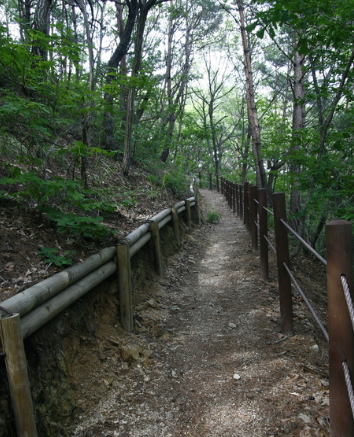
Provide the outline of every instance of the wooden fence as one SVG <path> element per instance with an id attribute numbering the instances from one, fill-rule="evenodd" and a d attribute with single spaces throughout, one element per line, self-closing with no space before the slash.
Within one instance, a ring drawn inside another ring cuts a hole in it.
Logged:
<path id="1" fill-rule="evenodd" d="M 188 229 L 192 224 L 192 206 L 196 211 L 196 221 L 200 224 L 199 194 L 195 182 L 194 189 L 195 196 L 180 202 L 173 207 L 164 210 L 150 219 L 119 242 L 118 246 L 105 248 L 98 253 L 91 256 L 81 263 L 68 268 L 0 303 L 0 334 L 3 351 L 1 355 L 5 356 L 6 366 L 14 413 L 17 435 L 21 437 L 36 437 L 37 433 L 23 341 L 29 336 L 85 294 L 111 275 L 118 273 L 120 316 L 122 327 L 128 331 L 133 331 L 133 317 L 131 275 L 131 259 L 148 241 L 152 241 L 156 274 L 163 275 L 161 248 L 160 239 L 160 229 L 171 221 L 176 241 L 180 245 L 179 220 L 179 214 L 184 213 Z"/>
<path id="2" fill-rule="evenodd" d="M 326 226 L 326 260 L 314 250 L 287 222 L 285 197 L 284 193 L 274 193 L 272 198 L 273 206 L 273 212 L 267 208 L 267 197 L 265 189 L 260 189 L 246 182 L 242 185 L 233 183 L 225 179 L 221 178 L 220 190 L 231 208 L 243 221 L 251 236 L 252 251 L 260 251 L 260 269 L 263 279 L 269 279 L 268 262 L 269 248 L 275 252 L 277 264 L 281 321 L 281 330 L 284 335 L 291 335 L 293 331 L 292 283 L 301 295 L 329 343 L 329 376 L 330 398 L 330 428 L 332 437 L 354 437 L 354 397 L 352 385 L 353 365 L 353 343 L 354 309 L 352 301 L 352 277 L 353 261 L 352 226 L 350 222 L 343 220 L 330 221 Z M 327 267 L 328 319 L 328 332 L 318 317 L 291 271 L 289 255 L 289 247 L 288 236 L 289 231 Z M 269 214 L 274 215 L 274 227 L 275 241 L 274 246 L 268 237 L 267 218 Z"/>

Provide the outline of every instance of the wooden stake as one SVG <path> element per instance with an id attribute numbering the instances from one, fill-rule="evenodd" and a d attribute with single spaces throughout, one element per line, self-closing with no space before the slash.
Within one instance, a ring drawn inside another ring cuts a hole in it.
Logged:
<path id="1" fill-rule="evenodd" d="M 0 332 L 3 349 L 6 355 L 5 360 L 11 395 L 17 433 L 17 437 L 37 437 L 37 433 L 33 406 L 27 369 L 27 365 L 22 336 L 20 318 L 19 314 L 14 314 L 13 316 L 0 319 Z"/>
<path id="2" fill-rule="evenodd" d="M 326 224 L 327 264 L 328 313 L 329 353 L 329 390 L 330 412 L 330 426 L 331 436 L 337 437 L 341 436 L 345 437 L 354 436 L 354 422 L 343 371 L 342 363 L 346 362 L 351 376 L 353 371 L 353 332 L 350 316 L 341 281 L 341 276 L 344 275 L 348 284 L 350 293 L 352 296 L 353 268 L 352 225 L 349 221 L 341 220 L 336 220 Z"/>
<path id="3" fill-rule="evenodd" d="M 248 198 L 248 190 L 249 182 L 246 181 L 244 184 L 244 189 L 243 187 L 244 193 L 244 197 L 243 195 L 244 203 L 243 201 L 244 224 L 245 224 L 247 229 L 249 229 L 248 226 L 248 215 L 249 217 L 248 210 L 249 203 Z"/>
<path id="4" fill-rule="evenodd" d="M 236 202 L 236 212 L 237 216 L 240 216 L 240 208 L 239 191 L 239 184 L 235 184 L 235 188 Z"/>
<path id="5" fill-rule="evenodd" d="M 279 288 L 280 308 L 282 331 L 283 335 L 291 335 L 293 332 L 293 322 L 292 299 L 291 279 L 284 266 L 285 263 L 290 269 L 290 263 L 288 237 L 288 232 L 285 226 L 281 222 L 282 218 L 286 223 L 286 211 L 285 194 L 281 192 L 273 193 L 274 226 L 275 225 L 276 254 L 277 258 L 278 282 Z"/>
<path id="6" fill-rule="evenodd" d="M 265 238 L 269 237 L 268 236 L 268 221 L 267 212 L 263 209 L 267 207 L 267 197 L 265 188 L 258 189 L 259 211 L 259 222 L 260 230 L 259 228 L 260 248 L 261 275 L 263 279 L 268 280 L 269 278 L 268 248 L 268 244 Z"/>
<path id="7" fill-rule="evenodd" d="M 155 270 L 158 275 L 162 277 L 163 275 L 162 260 L 161 247 L 160 238 L 159 227 L 157 222 L 152 222 L 150 223 L 151 229 L 152 239 L 154 250 L 155 266 Z"/>
<path id="8" fill-rule="evenodd" d="M 117 247 L 118 277 L 119 279 L 119 293 L 120 315 L 121 323 L 123 328 L 131 333 L 133 330 L 133 316 L 132 301 L 131 278 L 130 248 L 128 244 L 119 244 Z"/>
<path id="9" fill-rule="evenodd" d="M 172 224 L 174 232 L 175 238 L 179 246 L 180 246 L 180 239 L 179 226 L 179 222 L 178 213 L 176 209 L 177 208 L 172 208 L 171 215 L 172 213 Z"/>
<path id="10" fill-rule="evenodd" d="M 232 203 L 233 213 L 236 213 L 236 184 L 232 183 Z"/>
<path id="11" fill-rule="evenodd" d="M 257 206 L 254 200 L 258 200 L 257 187 L 258 186 L 252 185 L 251 184 L 250 189 L 250 225 L 252 240 L 252 250 L 255 251 L 259 250 L 258 249 L 257 226 L 256 224 L 257 220 Z"/>
<path id="12" fill-rule="evenodd" d="M 191 228 L 191 204 L 190 206 L 191 201 L 187 199 L 185 202 L 186 210 L 186 214 L 187 224 L 189 231 Z"/>
<path id="13" fill-rule="evenodd" d="M 195 204 L 197 215 L 197 222 L 199 226 L 201 224 L 201 220 L 200 203 L 200 196 L 199 191 L 197 185 L 195 187 Z"/>
<path id="14" fill-rule="evenodd" d="M 240 218 L 242 219 L 244 215 L 244 211 L 243 213 L 244 207 L 244 201 L 243 190 L 243 186 L 241 183 L 239 186 L 239 194 L 240 212 Z"/>

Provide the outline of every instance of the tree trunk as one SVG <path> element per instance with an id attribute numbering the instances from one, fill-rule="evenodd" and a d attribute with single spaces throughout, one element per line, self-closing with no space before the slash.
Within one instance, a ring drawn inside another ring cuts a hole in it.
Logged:
<path id="1" fill-rule="evenodd" d="M 174 31 L 173 28 L 173 21 L 172 14 L 173 0 L 170 0 L 170 5 L 171 11 L 169 19 L 168 40 L 167 48 L 166 71 L 167 98 L 168 104 L 168 108 L 169 136 L 173 137 L 172 136 L 173 128 L 173 114 L 172 110 L 173 106 L 172 91 L 172 82 L 171 78 L 172 64 L 172 43 Z M 166 162 L 168 158 L 170 152 L 170 148 L 166 147 L 163 151 L 160 157 L 162 162 Z"/>
<path id="2" fill-rule="evenodd" d="M 49 25 L 50 9 L 52 0 L 39 0 L 34 14 L 34 18 L 33 29 L 42 33 L 47 36 L 49 32 Z M 39 46 L 33 46 L 32 49 L 33 54 L 40 57 L 44 60 L 47 60 L 47 51 L 40 44 Z"/>
<path id="3" fill-rule="evenodd" d="M 157 3 L 157 0 L 148 0 L 140 3 L 139 9 L 140 8 L 137 26 L 136 40 L 135 43 L 133 67 L 131 77 L 137 77 L 140 69 L 141 69 L 141 65 L 143 50 L 143 40 L 146 22 L 148 13 L 153 6 Z M 127 178 L 129 175 L 132 145 L 132 129 L 134 117 L 134 113 L 135 87 L 133 87 L 129 90 L 127 102 L 127 108 L 125 132 L 124 143 L 124 153 L 122 166 L 123 172 Z"/>
<path id="4" fill-rule="evenodd" d="M 126 0 L 126 3 L 129 9 L 128 17 L 118 45 L 115 51 L 108 62 L 106 81 L 107 86 L 111 84 L 115 77 L 116 71 L 127 51 L 131 41 L 131 38 L 134 27 L 135 21 L 139 11 L 138 0 Z M 104 97 L 106 102 L 106 106 L 110 109 L 105 111 L 103 125 L 105 137 L 105 145 L 108 150 L 116 150 L 117 148 L 114 142 L 113 133 L 114 129 L 113 110 L 113 95 L 107 90 Z"/>
<path id="5" fill-rule="evenodd" d="M 191 49 L 192 43 L 191 32 L 191 28 L 189 20 L 188 13 L 186 13 L 185 18 L 186 27 L 185 25 L 184 62 L 180 81 L 176 87 L 177 91 L 173 97 L 171 76 L 172 64 L 172 41 L 174 32 L 173 25 L 173 21 L 170 15 L 168 38 L 167 62 L 166 73 L 167 93 L 168 107 L 168 114 L 167 121 L 168 125 L 167 132 L 167 142 L 171 143 L 177 117 L 184 112 L 185 101 L 184 97 L 186 88 L 188 82 L 188 78 L 191 67 Z M 159 158 L 165 163 L 167 160 L 170 152 L 170 148 L 166 147 Z M 170 0 L 171 8 L 173 4 L 171 0 Z M 188 11 L 188 6 L 185 7 Z"/>
<path id="6" fill-rule="evenodd" d="M 294 68 L 294 85 L 293 89 L 294 95 L 292 132 L 293 136 L 293 143 L 290 150 L 290 154 L 299 152 L 301 147 L 300 143 L 301 135 L 300 131 L 304 127 L 305 121 L 305 109 L 303 101 L 305 95 L 304 90 L 303 76 L 304 76 L 302 67 L 304 59 L 302 55 L 299 54 L 297 50 L 295 50 L 293 62 Z M 292 156 L 289 167 L 292 178 L 292 183 L 290 197 L 290 215 L 298 214 L 301 210 L 301 193 L 299 189 L 300 166 Z M 298 231 L 299 223 L 299 219 L 294 217 L 291 220 L 291 224 L 294 229 Z"/>
<path id="7" fill-rule="evenodd" d="M 87 167 L 88 164 L 87 155 L 86 151 L 85 154 L 81 156 L 81 179 L 83 183 L 85 189 L 88 189 Z M 88 143 L 88 127 L 86 122 L 84 120 L 82 128 L 82 141 L 84 145 L 88 148 L 89 144 Z"/>
<path id="8" fill-rule="evenodd" d="M 248 116 L 250 127 L 252 140 L 253 152 L 255 161 L 257 180 L 257 187 L 267 188 L 265 170 L 263 160 L 261 153 L 261 137 L 256 104 L 255 105 L 254 90 L 252 68 L 248 41 L 245 27 L 244 12 L 243 14 L 244 8 L 242 0 L 236 0 L 238 8 L 240 20 L 240 28 L 244 54 L 244 64 L 246 83 L 246 96 L 248 111 Z"/>
<path id="9" fill-rule="evenodd" d="M 89 87 L 90 93 L 89 108 L 89 112 L 87 116 L 83 115 L 82 126 L 82 142 L 87 148 L 84 155 L 81 158 L 81 178 L 83 182 L 86 189 L 88 188 L 87 167 L 88 167 L 87 152 L 91 142 L 90 134 L 90 130 L 92 117 L 92 113 L 94 106 L 93 94 L 95 86 L 94 79 L 94 61 L 93 44 L 92 40 L 90 27 L 86 9 L 84 1 L 80 0 L 79 5 L 84 21 L 84 25 L 89 55 Z"/>
<path id="10" fill-rule="evenodd" d="M 72 16 L 74 35 L 74 44 L 78 44 L 78 40 L 79 40 L 78 36 L 77 27 L 77 19 L 76 15 L 75 6 L 72 6 Z M 78 63 L 75 63 L 75 75 L 77 82 L 80 78 L 80 68 Z"/>
<path id="11" fill-rule="evenodd" d="M 124 135 L 126 127 L 126 122 L 125 118 L 126 118 L 127 107 L 128 93 L 128 89 L 126 85 L 122 85 L 119 97 L 120 105 L 120 110 L 122 115 L 120 121 L 121 121 L 120 126 L 120 132 Z M 124 29 L 123 12 L 123 8 L 121 4 L 116 4 L 117 17 L 117 21 L 119 36 L 122 40 Z M 126 55 L 124 55 L 121 60 L 119 67 L 119 74 L 122 76 L 127 77 L 127 68 Z M 116 154 L 115 157 L 116 160 L 120 159 L 121 154 Z"/>
<path id="12" fill-rule="evenodd" d="M 20 34 L 22 43 L 25 43 L 29 41 L 29 36 L 28 32 L 30 28 L 31 20 L 31 4 L 32 4 L 31 0 L 18 0 L 19 23 L 20 27 Z"/>
<path id="13" fill-rule="evenodd" d="M 100 6 L 101 11 L 100 15 L 99 26 L 99 47 L 97 51 L 96 70 L 94 78 L 94 83 L 96 84 L 98 80 L 101 73 L 102 57 L 104 34 L 105 20 L 106 20 L 105 16 L 106 8 L 106 2 L 103 2 Z"/>
<path id="14" fill-rule="evenodd" d="M 322 215 L 319 222 L 315 233 L 311 242 L 311 246 L 315 249 L 317 241 L 326 223 L 327 217 L 327 213 L 326 213 Z"/>

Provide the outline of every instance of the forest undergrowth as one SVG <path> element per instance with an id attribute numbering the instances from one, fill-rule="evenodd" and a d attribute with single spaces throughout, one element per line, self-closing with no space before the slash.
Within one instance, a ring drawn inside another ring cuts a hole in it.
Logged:
<path id="1" fill-rule="evenodd" d="M 105 156 L 99 154 L 90 158 L 89 167 L 88 188 L 85 189 L 80 181 L 79 169 L 74 170 L 72 179 L 67 178 L 68 169 L 63 168 L 63 162 L 50 161 L 46 170 L 48 177 L 44 179 L 39 177 L 39 169 L 11 159 L 0 160 L 0 221 L 1 231 L 0 254 L 0 300 L 4 300 L 64 268 L 81 261 L 102 248 L 112 245 L 157 213 L 185 198 L 190 196 L 189 179 L 184 177 L 172 180 L 169 168 L 158 163 L 149 163 L 144 169 L 140 166 L 133 166 L 129 178 L 124 177 L 120 164 Z"/>

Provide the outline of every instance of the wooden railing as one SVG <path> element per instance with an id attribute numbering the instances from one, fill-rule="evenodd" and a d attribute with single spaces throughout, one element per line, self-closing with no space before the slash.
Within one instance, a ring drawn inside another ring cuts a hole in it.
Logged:
<path id="1" fill-rule="evenodd" d="M 118 282 L 120 310 L 120 318 L 122 327 L 129 331 L 133 331 L 133 318 L 131 272 L 131 259 L 148 241 L 152 240 L 156 273 L 163 276 L 160 236 L 160 229 L 171 221 L 176 241 L 180 246 L 179 221 L 179 214 L 184 213 L 188 228 L 192 226 L 192 206 L 196 209 L 196 221 L 200 224 L 199 194 L 195 182 L 194 189 L 195 196 L 180 202 L 171 208 L 165 209 L 119 241 L 118 246 L 105 248 L 98 253 L 89 257 L 82 263 L 72 266 L 0 303 L 0 335 L 2 346 L 2 354 L 5 358 L 6 366 L 14 413 L 17 435 L 33 437 L 37 436 L 35 420 L 23 341 L 29 336 L 85 294 L 110 276 L 118 272 Z M 117 263 L 112 259 L 117 258 Z"/>
<path id="2" fill-rule="evenodd" d="M 291 335 L 293 331 L 292 283 L 301 295 L 324 335 L 329 342 L 329 375 L 330 397 L 330 428 L 332 437 L 352 437 L 354 433 L 354 397 L 352 385 L 353 365 L 353 345 L 354 309 L 352 301 L 352 272 L 353 266 L 352 227 L 351 223 L 345 220 L 337 220 L 329 222 L 326 226 L 326 260 L 314 250 L 287 222 L 285 197 L 284 193 L 274 193 L 272 197 L 273 211 L 268 209 L 266 191 L 246 182 L 242 186 L 221 178 L 221 192 L 232 209 L 243 221 L 250 233 L 252 249 L 257 252 L 259 241 L 260 251 L 260 270 L 263 278 L 267 280 L 269 276 L 268 261 L 268 253 L 270 248 L 275 252 L 277 263 L 281 324 L 281 330 L 284 335 Z M 288 233 L 290 232 L 327 267 L 328 319 L 328 333 L 293 274 L 290 267 Z M 268 238 L 268 230 L 267 219 L 268 214 L 272 214 L 274 218 L 274 227 L 275 241 L 274 246 Z"/>

